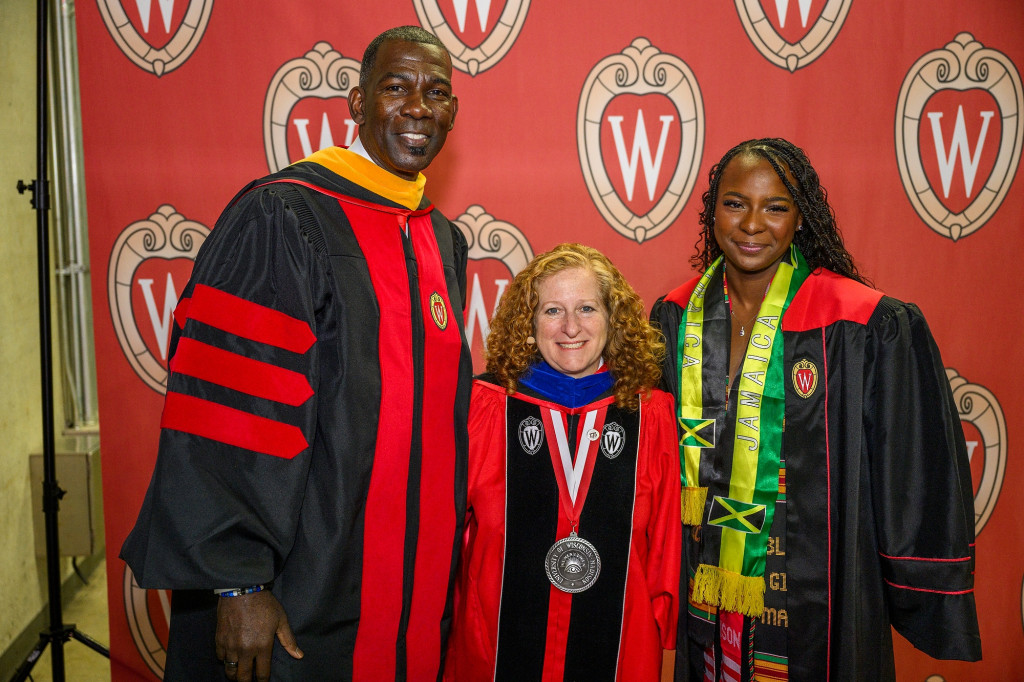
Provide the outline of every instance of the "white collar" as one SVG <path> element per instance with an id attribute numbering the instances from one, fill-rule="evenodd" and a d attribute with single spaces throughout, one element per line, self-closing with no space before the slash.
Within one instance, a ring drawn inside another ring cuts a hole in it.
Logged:
<path id="1" fill-rule="evenodd" d="M 348 148 L 349 151 L 361 156 L 377 165 L 368 154 L 362 144 L 358 133 L 354 140 Z"/>

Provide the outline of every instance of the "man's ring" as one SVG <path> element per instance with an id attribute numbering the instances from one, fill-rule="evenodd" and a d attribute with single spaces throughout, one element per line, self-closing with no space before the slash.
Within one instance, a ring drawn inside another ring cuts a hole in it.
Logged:
<path id="1" fill-rule="evenodd" d="M 234 668 L 238 666 L 238 662 L 236 661 L 225 661 L 224 664 L 225 666 Z"/>

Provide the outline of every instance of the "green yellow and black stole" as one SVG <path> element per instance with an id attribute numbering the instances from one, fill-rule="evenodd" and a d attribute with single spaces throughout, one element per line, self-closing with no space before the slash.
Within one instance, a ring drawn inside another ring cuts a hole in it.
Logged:
<path id="1" fill-rule="evenodd" d="M 678 416 L 681 429 L 682 523 L 702 527 L 699 564 L 694 577 L 693 601 L 756 617 L 763 613 L 765 556 L 779 487 L 780 454 L 785 413 L 784 360 L 781 320 L 790 302 L 809 273 L 808 265 L 794 244 L 777 269 L 752 327 L 739 381 L 728 391 L 730 315 L 723 289 L 722 256 L 711 264 L 691 294 L 678 331 L 677 360 L 680 374 Z"/>

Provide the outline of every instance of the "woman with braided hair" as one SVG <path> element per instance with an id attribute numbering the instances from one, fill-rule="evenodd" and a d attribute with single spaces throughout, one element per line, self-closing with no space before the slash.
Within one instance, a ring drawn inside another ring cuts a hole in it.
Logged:
<path id="1" fill-rule="evenodd" d="M 703 273 L 658 300 L 651 319 L 665 333 L 667 349 L 661 386 L 677 398 L 682 485 L 683 554 L 676 680 L 895 680 L 890 625 L 918 648 L 936 658 L 978 660 L 981 654 L 973 589 L 974 551 L 972 484 L 963 433 L 939 352 L 919 309 L 869 287 L 846 250 L 818 176 L 802 150 L 782 138 L 750 139 L 729 150 L 711 170 L 700 216 L 702 231 L 692 263 Z"/>

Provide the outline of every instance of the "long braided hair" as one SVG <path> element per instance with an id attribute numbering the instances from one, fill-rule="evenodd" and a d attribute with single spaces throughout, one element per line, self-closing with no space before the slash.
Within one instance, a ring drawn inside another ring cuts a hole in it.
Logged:
<path id="1" fill-rule="evenodd" d="M 794 240 L 812 270 L 822 267 L 870 286 L 870 282 L 860 274 L 851 254 L 846 250 L 825 190 L 820 184 L 818 175 L 802 150 L 787 140 L 780 138 L 763 138 L 744 141 L 728 151 L 709 173 L 709 189 L 702 195 L 703 207 L 700 213 L 701 232 L 695 245 L 696 253 L 690 259 L 692 265 L 703 272 L 722 252 L 714 234 L 714 217 L 720 179 L 723 171 L 734 157 L 744 154 L 755 155 L 768 161 L 794 199 L 803 217 L 803 229 L 795 233 Z M 795 186 L 787 176 L 787 168 L 797 182 Z"/>

